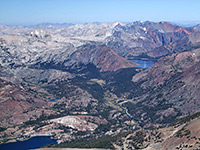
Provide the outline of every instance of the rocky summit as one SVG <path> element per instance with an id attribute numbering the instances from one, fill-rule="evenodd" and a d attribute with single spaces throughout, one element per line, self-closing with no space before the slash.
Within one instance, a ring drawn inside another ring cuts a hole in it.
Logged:
<path id="1" fill-rule="evenodd" d="M 200 101 L 200 32 L 199 25 L 191 27 L 183 27 L 166 22 L 137 21 L 125 24 L 120 22 L 108 23 L 64 24 L 41 24 L 33 26 L 10 26 L 0 25 L 0 137 L 0 142 L 4 143 L 16 140 L 24 140 L 31 137 L 45 135 L 57 139 L 59 144 L 50 144 L 45 147 L 58 148 L 89 148 L 122 149 L 199 149 L 200 145 L 199 123 Z M 133 60 L 138 60 L 142 62 L 154 61 L 155 62 L 150 68 L 142 68 Z"/>

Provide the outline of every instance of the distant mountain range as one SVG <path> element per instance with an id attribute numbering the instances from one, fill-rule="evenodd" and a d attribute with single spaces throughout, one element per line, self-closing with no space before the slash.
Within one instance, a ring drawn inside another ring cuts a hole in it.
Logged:
<path id="1" fill-rule="evenodd" d="M 113 136 L 119 135 L 123 143 L 120 144 L 119 140 L 111 142 L 110 148 L 116 147 L 129 146 L 133 148 L 153 146 L 155 141 L 150 138 L 149 142 L 146 136 L 151 133 L 150 129 L 153 128 L 167 127 L 176 120 L 189 115 L 200 112 L 200 96 L 199 92 L 200 78 L 199 74 L 200 68 L 200 28 L 199 24 L 192 27 L 184 27 L 172 24 L 168 22 L 144 22 L 139 21 L 125 24 L 120 22 L 106 23 L 68 24 L 69 23 L 59 24 L 46 23 L 33 26 L 8 26 L 0 25 L 0 130 L 1 142 L 9 141 L 10 139 L 25 138 L 35 134 L 40 135 L 44 134 L 49 135 L 64 142 L 75 139 L 89 139 L 94 137 L 101 139 L 104 135 Z M 138 65 L 130 61 L 130 59 L 149 60 L 156 60 L 155 64 L 149 68 L 143 69 L 138 67 Z M 147 140 L 142 146 L 140 142 L 135 143 L 123 144 L 136 136 Z M 167 141 L 173 143 L 176 137 L 170 132 L 171 139 L 160 141 L 163 149 L 170 145 Z M 173 127 L 174 134 L 181 132 L 178 127 Z M 198 147 L 192 139 L 188 137 L 193 146 Z M 191 123 L 195 125 L 199 122 L 199 117 L 195 117 L 197 121 Z M 180 147 L 182 142 L 176 142 L 176 147 Z M 189 130 L 193 130 L 188 124 L 184 124 Z"/>

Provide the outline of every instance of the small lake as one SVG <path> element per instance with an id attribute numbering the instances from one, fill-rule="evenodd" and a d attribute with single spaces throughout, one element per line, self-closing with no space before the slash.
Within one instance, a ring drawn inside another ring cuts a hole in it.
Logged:
<path id="1" fill-rule="evenodd" d="M 156 63 L 156 61 L 151 60 L 147 60 L 133 59 L 129 59 L 129 61 L 131 61 L 137 64 L 138 64 L 140 65 L 135 67 L 142 68 L 148 68 L 152 66 L 152 65 Z"/>
<path id="2" fill-rule="evenodd" d="M 19 141 L 10 143 L 2 144 L 0 146 L 0 150 L 26 150 L 39 148 L 45 145 L 53 143 L 55 143 L 56 145 L 57 141 L 53 139 L 52 139 L 48 136 L 36 136 L 38 137 L 33 137 L 27 140 L 23 141 Z"/>
<path id="3" fill-rule="evenodd" d="M 56 99 L 51 99 L 50 102 L 55 102 L 60 98 L 58 97 L 54 98 Z"/>
<path id="4" fill-rule="evenodd" d="M 48 89 L 52 87 L 53 86 L 44 86 L 40 88 L 47 89 Z"/>

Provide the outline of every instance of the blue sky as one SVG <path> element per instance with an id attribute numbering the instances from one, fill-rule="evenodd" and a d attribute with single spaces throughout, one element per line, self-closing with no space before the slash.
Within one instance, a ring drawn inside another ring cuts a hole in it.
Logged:
<path id="1" fill-rule="evenodd" d="M 200 0 L 0 0 L 0 24 L 14 25 L 18 25 L 22 24 L 27 25 L 40 23 L 45 22 L 61 23 L 65 22 L 70 23 L 102 22 L 112 22 L 116 21 L 129 22 L 140 20 L 147 21 L 145 20 L 156 21 L 169 21 L 174 22 L 185 23 L 200 22 Z"/>

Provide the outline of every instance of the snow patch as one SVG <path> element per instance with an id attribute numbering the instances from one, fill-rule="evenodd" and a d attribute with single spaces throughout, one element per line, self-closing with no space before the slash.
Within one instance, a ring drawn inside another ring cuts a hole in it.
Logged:
<path id="1" fill-rule="evenodd" d="M 160 29 L 159 31 L 160 33 L 164 33 L 164 30 Z"/>

